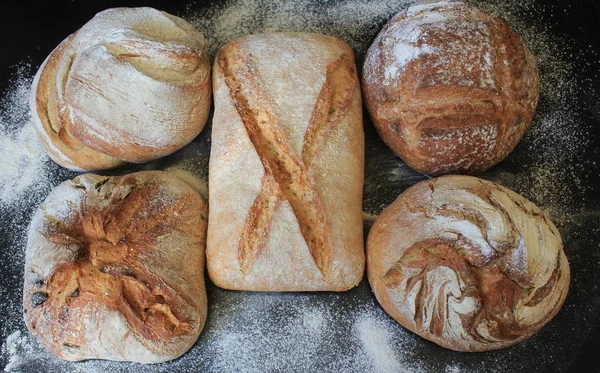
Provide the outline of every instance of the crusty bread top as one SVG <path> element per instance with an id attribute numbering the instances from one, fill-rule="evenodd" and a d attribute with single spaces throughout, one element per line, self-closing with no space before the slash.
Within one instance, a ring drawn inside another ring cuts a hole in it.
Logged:
<path id="1" fill-rule="evenodd" d="M 512 151 L 531 121 L 537 105 L 539 93 L 539 77 L 533 56 L 505 21 L 490 16 L 468 2 L 457 0 L 421 1 L 400 12 L 389 21 L 370 47 L 365 60 L 363 74 L 363 86 L 366 104 L 377 128 L 384 141 L 412 167 L 421 172 L 432 174 L 455 172 L 477 172 L 485 170 L 503 159 Z"/>
<path id="2" fill-rule="evenodd" d="M 92 170 L 113 167 L 123 162 L 143 162 L 169 154 L 191 141 L 203 128 L 210 106 L 210 67 L 203 36 L 188 23 L 179 18 L 151 8 L 116 8 L 102 11 L 58 46 L 40 68 L 32 86 L 32 111 L 38 132 L 52 157 L 60 164 L 69 168 Z"/>
<path id="3" fill-rule="evenodd" d="M 206 315 L 206 299 L 203 274 L 207 206 L 198 194 L 182 180 L 165 172 L 145 171 L 118 177 L 109 177 L 87 174 L 61 184 L 53 190 L 32 219 L 28 237 L 25 272 L 24 308 L 26 324 L 43 345 L 59 357 L 69 360 L 98 359 L 122 360 L 152 363 L 173 359 L 189 349 L 202 329 Z"/>
<path id="4" fill-rule="evenodd" d="M 445 347 L 462 351 L 480 351 L 496 349 L 516 343 L 532 335 L 556 315 L 567 295 L 570 278 L 570 270 L 558 230 L 539 208 L 515 192 L 489 181 L 467 176 L 446 176 L 424 181 L 408 189 L 381 214 L 370 231 L 367 246 L 369 280 L 379 300 L 389 313 L 407 328 Z"/>
<path id="5" fill-rule="evenodd" d="M 464 86 L 482 89 L 497 89 L 494 66 L 491 60 L 495 54 L 490 25 L 492 18 L 486 15 L 476 7 L 464 1 L 452 0 L 421 1 L 394 16 L 386 26 L 384 35 L 379 38 L 378 52 L 370 57 L 374 60 L 380 59 L 384 66 L 383 77 L 367 74 L 364 79 L 369 83 L 375 79 L 389 90 L 399 89 L 405 83 L 400 79 L 406 70 L 411 70 L 411 63 L 416 63 L 422 71 L 416 83 L 419 88 L 441 85 L 448 86 Z"/>
<path id="6" fill-rule="evenodd" d="M 316 290 L 344 290 L 355 285 L 361 279 L 364 265 L 361 208 L 364 148 L 359 87 L 352 51 L 344 42 L 331 36 L 303 33 L 274 33 L 248 36 L 229 43 L 220 50 L 216 58 L 213 77 L 215 101 L 209 179 L 211 211 L 207 251 L 209 275 L 217 285 L 237 289 L 283 291 Z"/>

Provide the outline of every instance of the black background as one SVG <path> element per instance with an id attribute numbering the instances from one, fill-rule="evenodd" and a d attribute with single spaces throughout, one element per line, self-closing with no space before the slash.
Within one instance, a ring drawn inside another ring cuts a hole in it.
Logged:
<path id="1" fill-rule="evenodd" d="M 105 1 L 101 2 L 76 0 L 72 1 L 35 2 L 29 1 L 14 2 L 0 7 L 0 36 L 2 52 L 0 56 L 0 95 L 4 94 L 8 88 L 10 75 L 13 71 L 12 67 L 24 61 L 32 64 L 32 74 L 53 48 L 61 42 L 66 36 L 79 28 L 99 11 L 116 6 L 151 6 L 179 16 L 186 3 L 179 1 Z M 600 53 L 600 17 L 599 6 L 593 1 L 577 1 L 557 0 L 538 2 L 549 5 L 548 9 L 564 7 L 569 7 L 568 16 L 552 16 L 552 30 L 558 34 L 566 34 L 575 41 L 574 49 L 588 49 L 591 44 L 593 52 Z M 588 332 L 586 341 L 574 356 L 563 356 L 570 361 L 568 372 L 600 372 L 600 318 L 596 311 L 596 319 L 591 324 L 591 328 L 584 328 L 583 332 Z M 600 164 L 600 157 L 597 151 L 600 146 L 600 105 L 595 96 L 587 95 L 585 88 L 575 100 L 579 100 L 581 111 L 587 118 L 591 136 L 591 142 L 584 156 L 596 159 L 596 165 Z M 596 54 L 589 53 L 583 59 L 576 60 L 576 70 L 579 75 L 586 78 L 590 86 L 600 87 L 600 80 L 598 76 L 600 64 Z M 587 241 L 584 249 L 592 251 L 591 260 L 597 260 L 600 249 L 600 241 L 597 234 Z M 582 171 L 588 173 L 587 179 L 591 184 L 600 185 L 600 177 L 598 167 Z M 379 141 L 368 123 L 366 123 L 367 138 L 375 142 Z M 594 195 L 586 198 L 597 203 L 590 208 L 597 211 L 600 206 L 600 196 Z M 208 3 L 197 2 L 192 5 L 199 8 L 212 5 Z M 591 220 L 589 230 L 597 229 L 597 220 Z M 416 175 L 411 179 L 406 181 L 407 186 L 421 178 Z M 10 269 L 4 269 L 0 274 L 0 279 L 7 286 L 1 275 L 10 273 Z M 598 193 L 600 188 L 589 188 L 587 193 Z M 600 273 L 592 272 L 588 274 L 600 277 Z M 597 268 L 597 263 L 592 263 L 591 270 Z M 1 318 L 9 317 L 0 310 Z M 512 166 L 509 161 L 505 167 Z M 0 243 L 8 242 L 0 239 Z"/>

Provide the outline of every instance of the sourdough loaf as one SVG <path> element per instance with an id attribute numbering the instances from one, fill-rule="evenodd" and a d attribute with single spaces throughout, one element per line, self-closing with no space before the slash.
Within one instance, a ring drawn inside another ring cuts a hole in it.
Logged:
<path id="1" fill-rule="evenodd" d="M 30 102 L 33 122 L 50 157 L 60 165 L 75 170 L 99 170 L 115 167 L 125 162 L 141 163 L 167 155 L 179 149 L 194 139 L 203 128 L 209 114 L 211 94 L 210 66 L 203 36 L 188 23 L 182 19 L 151 8 L 116 8 L 100 12 L 80 29 L 65 39 L 48 57 L 40 67 L 32 85 Z"/>
<path id="2" fill-rule="evenodd" d="M 215 60 L 213 71 L 215 106 L 209 174 L 209 203 L 211 207 L 207 243 L 207 264 L 210 277 L 216 285 L 229 289 L 267 291 L 287 291 L 346 290 L 358 284 L 364 273 L 364 257 L 361 208 L 364 164 L 364 137 L 362 123 L 360 90 L 352 50 L 346 43 L 334 37 L 307 33 L 272 33 L 248 36 L 228 43 L 219 52 Z"/>
<path id="3" fill-rule="evenodd" d="M 530 337 L 555 316 L 565 300 L 570 283 L 570 270 L 558 230 L 543 212 L 532 203 L 516 193 L 495 183 L 468 176 L 445 176 L 440 178 L 423 181 L 408 189 L 379 216 L 370 231 L 367 243 L 367 270 L 369 281 L 378 300 L 384 309 L 402 325 L 421 336 L 447 348 L 460 351 L 485 351 L 509 346 Z"/>
<path id="4" fill-rule="evenodd" d="M 65 360 L 103 359 L 147 363 L 163 362 L 180 356 L 192 346 L 203 328 L 207 314 L 207 301 L 203 274 L 207 205 L 192 187 L 176 177 L 162 171 L 147 171 L 116 177 L 109 177 L 87 174 L 61 184 L 53 190 L 35 214 L 30 226 L 26 254 L 24 293 L 24 316 L 27 327 L 50 352 Z"/>
<path id="5" fill-rule="evenodd" d="M 400 12 L 387 23 L 368 50 L 363 69 L 363 88 L 366 105 L 379 135 L 409 166 L 422 173 L 435 175 L 447 173 L 471 173 L 484 171 L 506 158 L 522 137 L 534 114 L 539 96 L 539 78 L 534 58 L 518 36 L 505 21 L 487 15 L 469 2 L 453 0 L 436 1 L 421 1 Z"/>

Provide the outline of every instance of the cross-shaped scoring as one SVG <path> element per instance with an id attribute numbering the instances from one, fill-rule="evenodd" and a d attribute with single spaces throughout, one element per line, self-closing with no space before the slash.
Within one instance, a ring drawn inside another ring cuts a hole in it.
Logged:
<path id="1" fill-rule="evenodd" d="M 331 266 L 333 250 L 329 238 L 327 218 L 323 212 L 321 201 L 310 172 L 311 167 L 320 147 L 327 139 L 331 131 L 341 120 L 348 107 L 357 83 L 356 73 L 352 56 L 343 53 L 339 59 L 327 65 L 325 81 L 319 95 L 307 130 L 305 134 L 301 158 L 297 157 L 290 148 L 285 132 L 278 124 L 269 99 L 261 88 L 252 65 L 252 56 L 244 51 L 237 45 L 229 43 L 219 55 L 217 63 L 230 92 L 231 98 L 265 170 L 260 191 L 248 213 L 244 230 L 240 238 L 238 253 L 241 271 L 245 274 L 262 250 L 266 246 L 274 213 L 282 200 L 288 200 L 297 218 L 303 236 L 314 260 L 326 280 Z"/>

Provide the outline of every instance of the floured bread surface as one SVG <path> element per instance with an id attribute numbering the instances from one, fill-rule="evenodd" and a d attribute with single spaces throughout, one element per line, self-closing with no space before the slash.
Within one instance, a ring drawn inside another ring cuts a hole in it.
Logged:
<path id="1" fill-rule="evenodd" d="M 367 243 L 368 279 L 382 307 L 402 325 L 421 336 L 447 348 L 460 351 L 485 351 L 510 346 L 531 336 L 555 316 L 566 298 L 570 280 L 570 270 L 558 230 L 540 209 L 521 196 L 495 183 L 468 176 L 446 176 L 424 181 L 408 189 L 380 215 L 370 231 Z"/>
<path id="2" fill-rule="evenodd" d="M 266 291 L 285 291 L 346 290 L 358 284 L 364 272 L 364 258 L 361 205 L 364 167 L 364 138 L 362 123 L 360 90 L 352 50 L 346 43 L 334 37 L 304 33 L 273 33 L 248 36 L 229 43 L 220 50 L 216 58 L 213 73 L 215 104 L 209 172 L 209 199 L 211 207 L 208 232 L 207 255 L 209 276 L 219 286 L 232 289 Z"/>
<path id="3" fill-rule="evenodd" d="M 100 12 L 79 30 L 64 40 L 48 57 L 36 74 L 31 91 L 32 116 L 38 132 L 50 157 L 62 166 L 76 170 L 99 170 L 114 167 L 126 162 L 141 163 L 170 154 L 190 142 L 203 129 L 209 113 L 211 96 L 210 65 L 203 36 L 188 23 L 182 19 L 151 8 L 115 8 Z"/>
<path id="4" fill-rule="evenodd" d="M 157 363 L 173 359 L 183 354 L 193 345 L 203 328 L 207 314 L 207 301 L 203 274 L 207 205 L 193 188 L 177 177 L 163 171 L 145 171 L 118 177 L 108 177 L 86 174 L 62 183 L 51 192 L 34 216 L 30 226 L 26 254 L 24 296 L 24 317 L 28 328 L 49 351 L 66 360 L 102 359 L 146 363 Z"/>
<path id="5" fill-rule="evenodd" d="M 364 63 L 363 86 L 366 104 L 378 132 L 384 141 L 411 167 L 425 174 L 464 173 L 481 172 L 500 162 L 513 150 L 531 121 L 537 105 L 539 94 L 539 76 L 533 56 L 505 21 L 487 15 L 474 5 L 458 0 L 421 1 L 400 12 L 388 22 L 370 47 Z"/>

